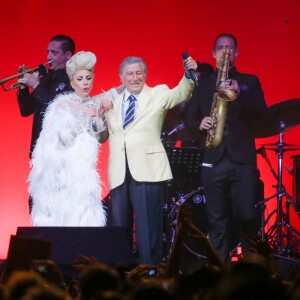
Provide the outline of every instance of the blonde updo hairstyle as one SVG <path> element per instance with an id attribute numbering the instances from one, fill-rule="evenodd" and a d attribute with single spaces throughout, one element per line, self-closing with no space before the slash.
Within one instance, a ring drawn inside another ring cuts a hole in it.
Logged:
<path id="1" fill-rule="evenodd" d="M 94 67 L 96 62 L 96 57 L 94 53 L 87 51 L 80 51 L 75 54 L 67 61 L 66 66 L 66 71 L 68 76 L 71 81 L 76 71 L 83 70 L 88 70 L 92 72 L 94 71 Z"/>

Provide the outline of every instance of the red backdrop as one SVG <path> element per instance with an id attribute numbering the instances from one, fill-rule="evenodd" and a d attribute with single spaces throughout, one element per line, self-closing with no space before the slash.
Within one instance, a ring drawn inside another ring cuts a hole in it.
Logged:
<path id="1" fill-rule="evenodd" d="M 196 60 L 214 63 L 211 54 L 214 37 L 221 32 L 229 32 L 235 34 L 239 41 L 240 55 L 235 63 L 240 71 L 259 75 L 268 105 L 289 99 L 299 97 L 298 83 L 300 64 L 299 56 L 300 44 L 300 4 L 299 0 L 247 1 L 233 0 L 229 2 L 218 1 L 180 0 L 109 1 L 93 0 L 78 1 L 58 0 L 47 1 L 33 0 L 9 0 L 1 3 L 0 18 L 1 22 L 0 79 L 16 74 L 19 65 L 26 64 L 31 68 L 46 62 L 48 40 L 55 34 L 67 34 L 74 38 L 76 45 L 76 51 L 83 50 L 93 51 L 97 55 L 96 80 L 93 94 L 119 84 L 118 69 L 121 60 L 130 54 L 144 57 L 149 69 L 148 82 L 149 86 L 165 82 L 171 87 L 175 86 L 182 75 L 181 52 L 188 51 Z M 28 197 L 26 180 L 29 170 L 28 152 L 31 133 L 32 118 L 22 118 L 19 113 L 16 97 L 16 91 L 5 92 L 0 89 L 1 149 L 0 162 L 1 166 L 0 177 L 0 258 L 6 257 L 10 235 L 15 233 L 17 226 L 30 226 L 28 211 Z M 258 155 L 258 163 L 265 186 L 265 197 L 269 197 L 276 192 L 276 181 L 264 159 Z M 293 160 L 291 156 L 300 152 L 285 152 L 283 163 L 283 183 L 292 195 L 292 176 L 286 171 L 285 166 L 292 167 Z M 299 144 L 300 125 L 286 132 L 283 139 L 287 143 Z M 99 156 L 99 166 L 104 182 L 106 182 L 107 152 L 107 143 Z M 257 139 L 257 148 L 266 143 L 278 142 L 279 135 L 263 139 Z M 273 150 L 267 152 L 273 167 L 277 172 L 277 155 Z M 276 197 L 268 202 L 267 213 L 276 208 Z M 298 217 L 291 208 L 292 225 L 298 229 Z M 107 184 L 102 196 L 107 195 Z"/>

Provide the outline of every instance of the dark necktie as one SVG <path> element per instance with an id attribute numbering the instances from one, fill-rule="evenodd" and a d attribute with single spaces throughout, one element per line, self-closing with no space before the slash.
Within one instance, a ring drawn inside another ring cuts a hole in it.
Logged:
<path id="1" fill-rule="evenodd" d="M 135 104 L 136 98 L 132 95 L 130 95 L 128 99 L 129 99 L 130 102 L 128 107 L 126 111 L 123 125 L 123 129 L 125 129 L 134 119 L 135 108 Z"/>

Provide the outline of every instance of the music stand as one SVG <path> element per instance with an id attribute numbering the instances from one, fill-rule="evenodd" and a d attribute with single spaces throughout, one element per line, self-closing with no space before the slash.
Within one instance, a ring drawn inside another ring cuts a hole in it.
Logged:
<path id="1" fill-rule="evenodd" d="M 201 148 L 187 147 L 177 148 L 179 147 L 166 147 L 166 151 L 169 161 L 171 167 L 172 173 L 174 177 L 199 177 L 200 175 L 202 159 L 202 152 L 203 152 Z"/>

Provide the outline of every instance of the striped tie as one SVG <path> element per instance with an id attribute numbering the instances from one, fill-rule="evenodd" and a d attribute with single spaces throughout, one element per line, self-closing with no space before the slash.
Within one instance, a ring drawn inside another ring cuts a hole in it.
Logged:
<path id="1" fill-rule="evenodd" d="M 132 95 L 130 95 L 128 99 L 129 99 L 130 102 L 128 107 L 126 111 L 123 125 L 123 129 L 124 129 L 134 120 L 135 106 L 135 102 L 136 98 Z"/>

